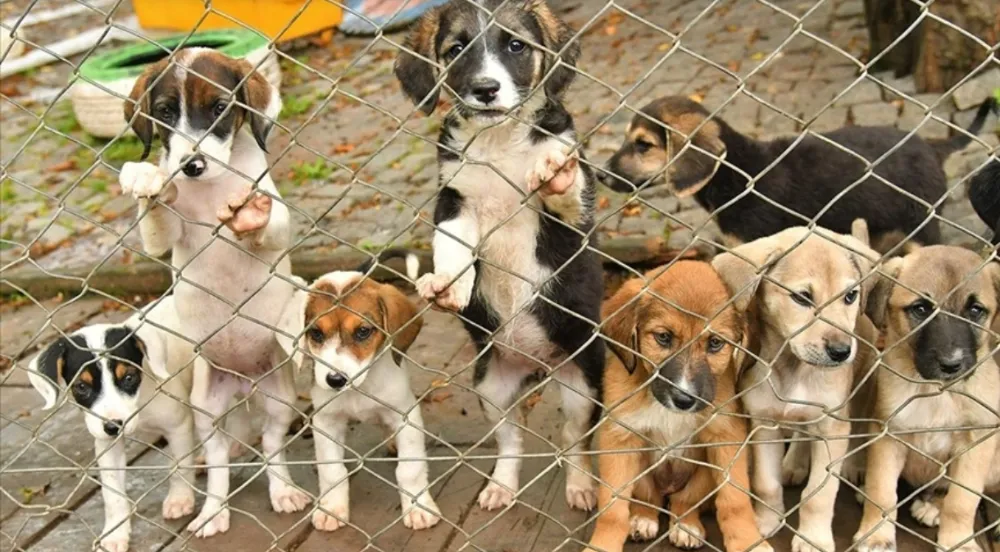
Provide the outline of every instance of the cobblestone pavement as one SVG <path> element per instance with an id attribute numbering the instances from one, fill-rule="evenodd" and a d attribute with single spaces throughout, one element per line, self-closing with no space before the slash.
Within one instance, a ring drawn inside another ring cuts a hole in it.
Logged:
<path id="1" fill-rule="evenodd" d="M 581 73 L 567 97 L 591 161 L 601 163 L 616 147 L 633 109 L 662 94 L 685 94 L 699 99 L 711 109 L 726 104 L 721 115 L 737 129 L 759 138 L 791 133 L 804 127 L 823 132 L 847 124 L 896 125 L 931 138 L 948 135 L 947 121 L 964 127 L 990 87 L 970 85 L 955 95 L 915 94 L 912 80 L 873 76 L 916 101 L 905 100 L 870 78 L 859 78 L 855 58 L 864 58 L 866 42 L 861 0 L 848 0 L 755 2 L 561 0 L 554 3 L 571 24 L 582 31 Z M 416 115 L 400 92 L 391 70 L 401 33 L 376 39 L 319 36 L 281 45 L 285 110 L 270 143 L 274 179 L 293 210 L 297 252 L 319 258 L 334 250 L 378 248 L 389 243 L 426 246 L 430 233 L 429 212 L 436 186 L 436 120 Z M 57 90 L 67 81 L 72 67 L 58 63 L 3 81 L 0 209 L 3 265 L 14 275 L 28 256 L 52 274 L 131 264 L 143 259 L 118 243 L 138 249 L 138 232 L 127 233 L 134 219 L 134 202 L 120 195 L 116 170 L 123 162 L 138 159 L 140 148 L 132 136 L 109 143 L 88 137 L 80 129 L 66 100 L 53 105 L 25 100 L 35 90 Z M 604 189 L 600 197 L 601 239 L 612 246 L 634 239 L 646 248 L 629 259 L 638 262 L 660 250 L 684 248 L 709 216 L 689 200 L 679 201 L 660 188 L 633 200 Z M 943 211 L 947 219 L 977 235 L 985 230 L 972 213 L 960 185 Z M 27 39 L 39 39 L 101 22 L 99 17 L 88 16 L 26 29 Z M 955 183 L 980 164 L 987 150 L 973 146 L 947 163 L 947 174 Z M 971 244 L 973 235 L 946 224 L 948 240 Z M 713 240 L 716 232 L 710 223 L 699 234 Z M 13 14 L 21 3 L 3 6 L 5 17 Z M 987 132 L 982 138 L 995 148 L 997 135 Z M 117 21 L 128 15 L 126 2 L 114 16 Z M 659 28 L 683 35 L 674 43 Z M 628 14 L 642 14 L 645 23 Z"/>

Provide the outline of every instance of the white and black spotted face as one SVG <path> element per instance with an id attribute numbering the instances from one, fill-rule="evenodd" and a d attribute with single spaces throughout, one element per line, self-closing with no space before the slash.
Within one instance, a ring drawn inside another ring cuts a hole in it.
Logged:
<path id="1" fill-rule="evenodd" d="M 66 337 L 61 337 L 41 352 L 30 364 L 29 380 L 46 401 L 45 410 L 54 406 L 61 390 L 68 387 L 75 402 L 87 412 L 85 420 L 89 432 L 96 438 L 112 438 L 120 433 L 129 434 L 139 402 L 139 391 L 143 376 L 142 369 L 146 348 L 142 340 L 134 335 L 134 331 L 124 326 L 101 324 L 86 327 Z"/>
<path id="2" fill-rule="evenodd" d="M 396 65 L 396 72 L 405 93 L 427 113 L 433 112 L 439 95 L 438 80 L 456 98 L 459 114 L 466 118 L 491 120 L 502 117 L 531 97 L 558 99 L 575 75 L 572 66 L 580 52 L 575 43 L 567 45 L 573 33 L 563 22 L 556 18 L 546 4 L 539 0 L 520 0 L 512 1 L 486 0 L 477 5 L 463 0 L 453 1 L 428 13 L 408 38 Z M 530 94 L 544 82 L 544 93 Z M 556 66 L 558 51 L 564 65 Z M 436 66 L 427 63 L 422 57 L 435 62 Z"/>
<path id="3" fill-rule="evenodd" d="M 226 174 L 235 137 L 248 119 L 252 133 L 259 147 L 264 151 L 269 131 L 281 108 L 280 97 L 270 84 L 247 61 L 231 59 L 211 49 L 189 48 L 179 52 L 171 63 L 169 58 L 153 65 L 137 80 L 130 97 L 125 103 L 125 117 L 146 147 L 143 158 L 147 156 L 155 131 L 160 137 L 164 147 L 165 169 L 168 174 L 180 173 L 186 178 L 208 180 Z"/>

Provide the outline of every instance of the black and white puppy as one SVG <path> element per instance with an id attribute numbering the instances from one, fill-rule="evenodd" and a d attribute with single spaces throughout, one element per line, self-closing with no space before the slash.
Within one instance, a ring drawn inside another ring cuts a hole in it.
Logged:
<path id="1" fill-rule="evenodd" d="M 195 505 L 192 467 L 194 455 L 194 441 L 191 409 L 185 402 L 191 388 L 191 366 L 194 356 L 192 346 L 183 339 L 160 329 L 142 319 L 177 331 L 178 325 L 172 297 L 166 297 L 152 307 L 121 324 L 93 324 L 58 339 L 43 350 L 29 365 L 29 380 L 45 401 L 43 409 L 48 410 L 56 405 L 62 392 L 68 387 L 73 400 L 85 413 L 85 426 L 94 438 L 105 509 L 105 526 L 99 543 L 106 552 L 125 552 L 129 545 L 132 504 L 126 493 L 125 469 L 127 463 L 124 438 L 140 432 L 168 437 L 170 454 L 179 468 L 170 478 L 169 490 L 161 508 L 164 519 L 176 519 L 192 513 Z M 171 376 L 160 381 L 153 375 L 167 374 Z"/>
<path id="2" fill-rule="evenodd" d="M 479 497 L 480 506 L 489 510 L 510 504 L 518 490 L 522 436 L 515 406 L 533 375 L 549 373 L 560 384 L 566 417 L 562 446 L 570 461 L 565 498 L 572 507 L 589 510 L 597 503 L 584 439 L 594 413 L 604 364 L 604 345 L 596 336 L 602 293 L 601 265 L 592 248 L 595 186 L 591 171 L 580 161 L 572 118 L 562 104 L 562 96 L 575 75 L 573 65 L 580 52 L 572 30 L 541 0 L 467 2 L 456 0 L 428 12 L 416 25 L 394 67 L 405 94 L 427 113 L 433 113 L 443 86 L 457 103 L 444 119 L 438 145 L 441 188 L 434 213 L 434 272 L 418 279 L 418 292 L 439 307 L 459 312 L 481 353 L 475 372 L 475 386 L 488 417 L 496 426 L 499 456 L 490 481 Z"/>

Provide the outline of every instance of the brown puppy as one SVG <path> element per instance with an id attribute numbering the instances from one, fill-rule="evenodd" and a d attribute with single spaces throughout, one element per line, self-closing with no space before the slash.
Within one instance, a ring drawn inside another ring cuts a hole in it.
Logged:
<path id="1" fill-rule="evenodd" d="M 997 410 L 1000 403 L 1000 372 L 992 356 L 992 340 L 988 330 L 997 317 L 1000 265 L 989 263 L 970 251 L 958 247 L 936 246 L 919 249 L 903 258 L 894 258 L 883 266 L 885 277 L 878 282 L 869 302 L 869 316 L 886 331 L 884 357 L 876 375 L 875 419 L 882 421 L 871 429 L 875 434 L 886 432 L 869 447 L 865 490 L 866 502 L 861 525 L 854 538 L 859 552 L 882 552 L 895 550 L 895 523 L 897 507 L 897 480 L 901 476 L 915 486 L 950 483 L 940 509 L 937 544 L 941 549 L 966 552 L 980 551 L 973 539 L 976 511 L 983 491 L 1000 489 L 1000 467 L 995 461 L 997 449 Z"/>
<path id="2" fill-rule="evenodd" d="M 737 346 L 743 341 L 744 325 L 737 306 L 732 305 L 723 281 L 707 262 L 681 261 L 626 283 L 603 307 L 604 332 L 615 355 L 610 355 L 605 372 L 603 402 L 609 411 L 598 430 L 599 465 L 602 484 L 598 491 L 599 518 L 589 546 L 592 550 L 621 551 L 629 534 L 638 539 L 653 539 L 658 531 L 658 515 L 664 495 L 670 495 L 670 514 L 674 521 L 667 536 L 671 543 L 682 548 L 697 548 L 704 543 L 705 530 L 699 519 L 701 504 L 714 493 L 718 519 L 727 551 L 772 550 L 757 531 L 750 499 L 746 448 L 747 428 L 735 400 Z"/>

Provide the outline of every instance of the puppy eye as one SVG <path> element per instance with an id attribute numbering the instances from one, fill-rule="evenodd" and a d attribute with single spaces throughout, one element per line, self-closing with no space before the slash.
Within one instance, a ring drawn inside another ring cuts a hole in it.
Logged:
<path id="1" fill-rule="evenodd" d="M 508 44 L 508 50 L 512 53 L 516 53 L 514 54 L 521 53 L 525 48 L 525 43 L 521 41 L 516 39 L 512 39 Z"/>
<path id="2" fill-rule="evenodd" d="M 707 349 L 709 353 L 716 353 L 722 350 L 726 343 L 723 339 L 717 336 L 713 335 L 708 339 Z"/>
<path id="3" fill-rule="evenodd" d="M 464 49 L 464 44 L 460 43 L 456 43 L 447 50 L 445 55 L 446 59 L 451 60 L 458 56 Z"/>
<path id="4" fill-rule="evenodd" d="M 809 307 L 813 306 L 813 299 L 811 293 L 807 291 L 792 293 L 791 297 L 794 302 L 802 306 Z"/>
<path id="5" fill-rule="evenodd" d="M 928 317 L 933 312 L 933 306 L 927 300 L 919 300 L 912 304 L 906 309 L 909 314 L 918 320 L 922 320 Z"/>
<path id="6" fill-rule="evenodd" d="M 79 381 L 74 384 L 73 389 L 73 393 L 78 396 L 82 396 L 85 397 L 89 395 L 91 391 L 91 387 L 84 382 Z"/>
<path id="7" fill-rule="evenodd" d="M 163 122 L 167 124 L 171 124 L 174 122 L 176 115 L 173 109 L 169 106 L 165 105 L 161 105 L 157 110 L 156 114 L 156 118 Z"/>
<path id="8" fill-rule="evenodd" d="M 673 337 L 671 332 L 660 332 L 655 334 L 654 333 L 654 338 L 658 345 L 662 347 L 667 348 L 671 346 Z"/>
<path id="9" fill-rule="evenodd" d="M 307 338 L 315 343 L 321 343 L 325 338 L 324 334 L 319 328 L 311 327 L 307 332 Z"/>
<path id="10" fill-rule="evenodd" d="M 967 308 L 968 315 L 971 320 L 976 321 L 982 319 L 986 314 L 986 309 L 983 305 L 977 304 L 972 304 Z"/>
<path id="11" fill-rule="evenodd" d="M 855 303 L 859 295 L 859 291 L 857 289 L 853 289 L 844 296 L 844 302 L 849 305 Z"/>
<path id="12" fill-rule="evenodd" d="M 123 384 L 131 385 L 137 382 L 137 377 L 135 373 L 129 372 L 122 379 Z"/>
<path id="13" fill-rule="evenodd" d="M 217 118 L 222 116 L 228 106 L 228 104 L 224 102 L 219 102 L 214 106 L 213 111 L 213 116 Z"/>
<path id="14" fill-rule="evenodd" d="M 653 148 L 654 144 L 645 140 L 637 140 L 635 143 L 635 147 L 636 151 L 640 154 L 644 154 Z"/>
<path id="15" fill-rule="evenodd" d="M 361 326 L 355 330 L 354 335 L 355 340 L 359 341 L 363 341 L 370 337 L 373 332 L 373 328 L 370 326 Z"/>

